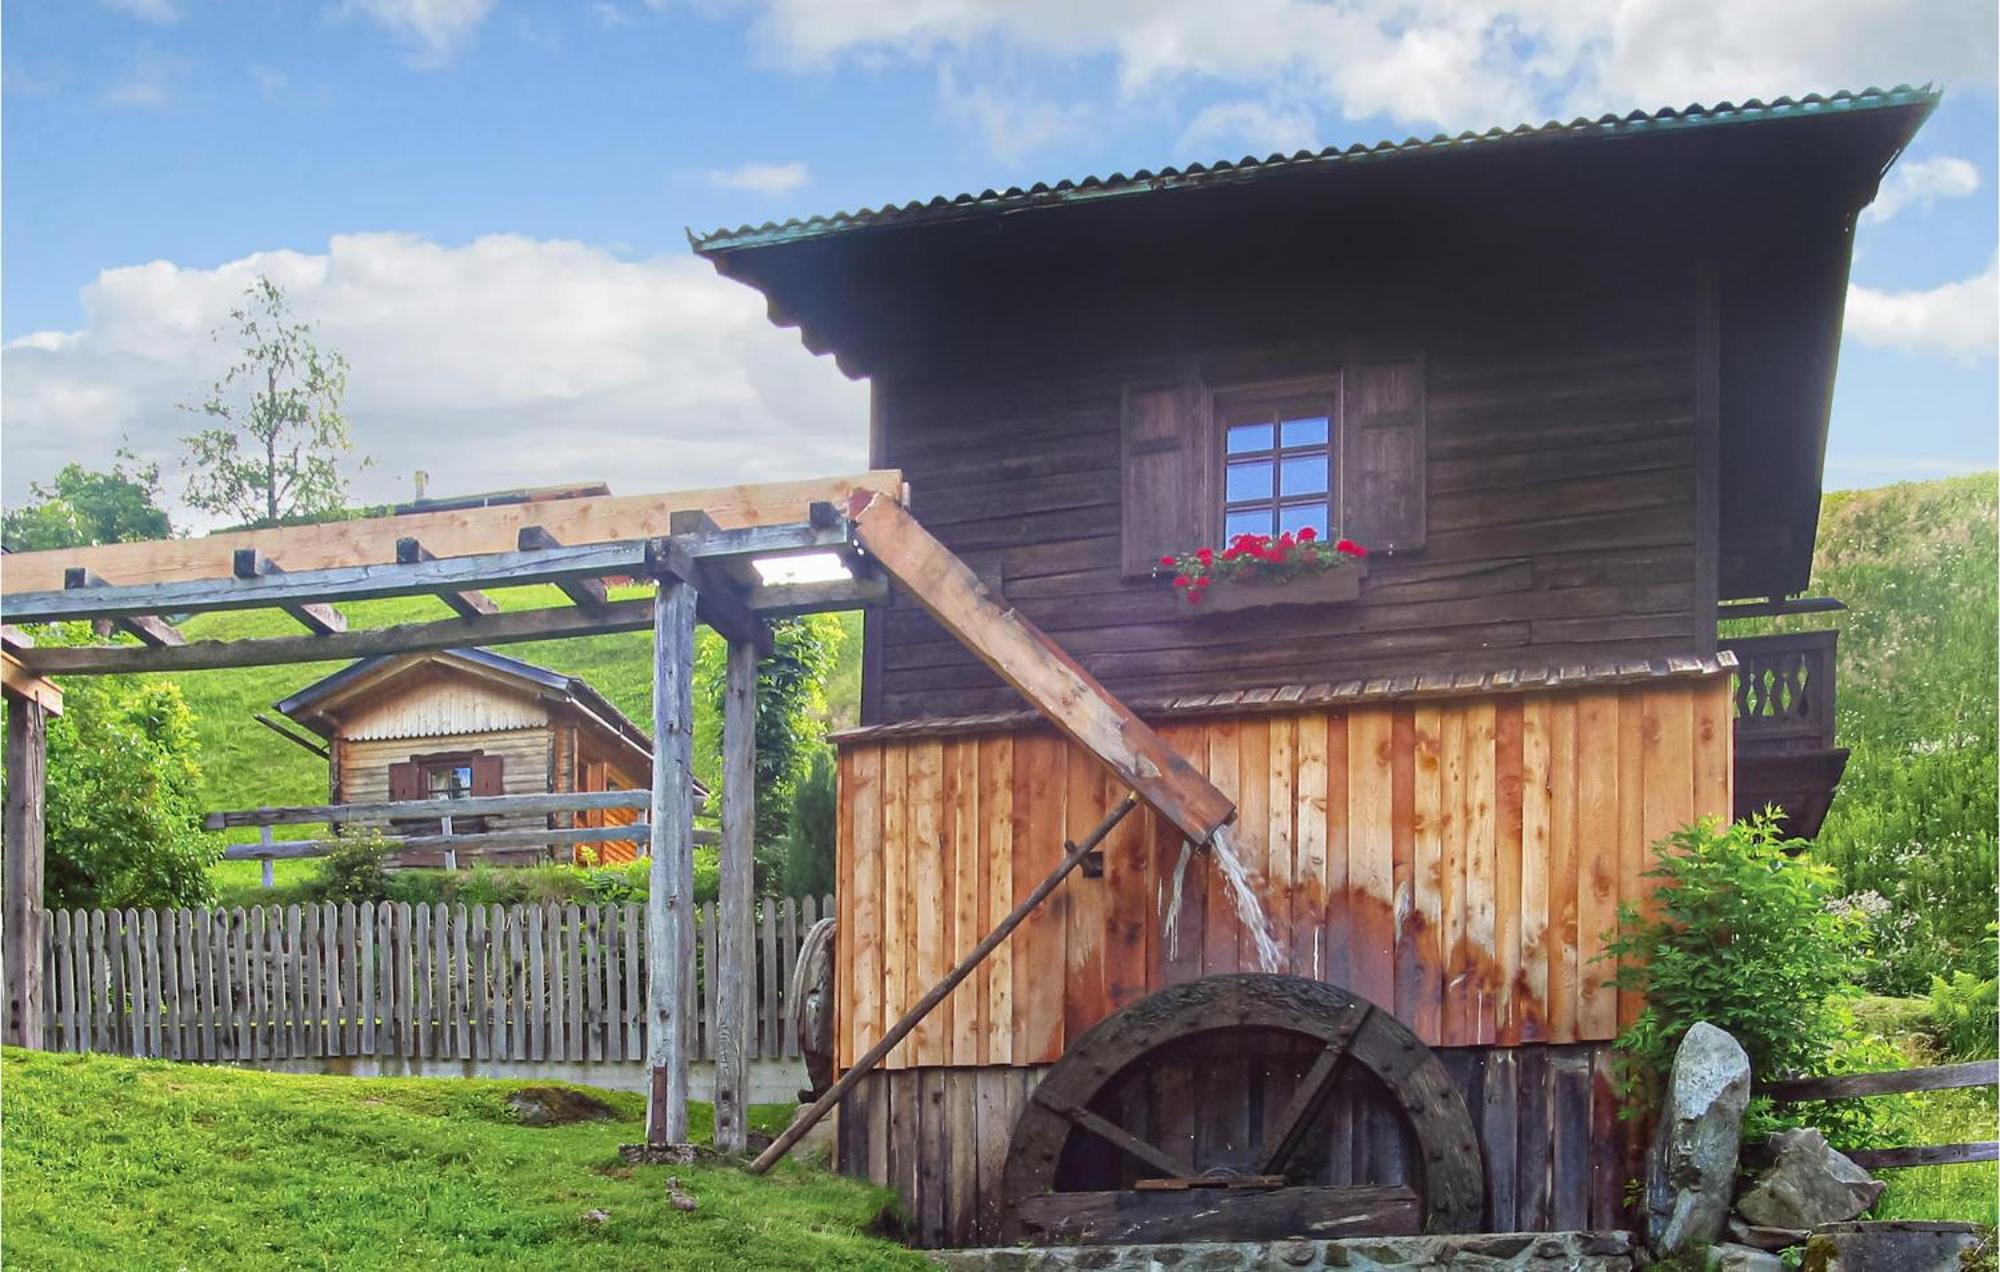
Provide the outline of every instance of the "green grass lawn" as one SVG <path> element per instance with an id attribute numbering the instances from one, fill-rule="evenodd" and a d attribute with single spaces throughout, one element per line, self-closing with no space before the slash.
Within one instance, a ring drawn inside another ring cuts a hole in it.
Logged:
<path id="1" fill-rule="evenodd" d="M 1888 1185 L 1869 1218 L 1973 1222 L 1992 1227 L 2000 1223 L 2000 1163 L 1987 1162 L 1885 1170 L 1878 1175 Z M 1905 1103 L 1897 1121 L 1911 1143 L 1941 1144 L 1988 1141 L 1996 1138 L 1995 1092 L 1990 1088 L 1972 1088 L 1901 1097 Z"/>
<path id="2" fill-rule="evenodd" d="M 622 1166 L 616 1146 L 641 1137 L 643 1101 L 635 1095 L 600 1092 L 619 1112 L 618 1120 L 532 1130 L 515 1123 L 505 1100 L 522 1082 L 293 1076 L 156 1061 L 9 1051 L 0 1052 L 4 1233 L 0 1233 L 0 1262 L 24 1269 L 503 1267 L 509 1269 L 922 1268 L 921 1256 L 869 1233 L 892 1196 L 809 1164 L 788 1161 L 763 1179 L 730 1165 L 665 1168 Z M 694 1213 L 672 1209 L 663 1190 L 670 1173 L 699 1202 Z M 756 1109 L 752 1123 L 775 1133 L 788 1109 Z M 709 1109 L 696 1105 L 694 1136 L 709 1135 Z"/>

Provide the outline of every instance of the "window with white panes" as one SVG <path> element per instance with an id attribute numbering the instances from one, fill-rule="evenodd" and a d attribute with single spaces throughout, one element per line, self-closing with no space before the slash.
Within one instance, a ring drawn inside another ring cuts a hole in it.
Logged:
<path id="1" fill-rule="evenodd" d="M 1245 533 L 1273 535 L 1310 529 L 1320 537 L 1337 536 L 1340 528 L 1337 395 L 1330 393 L 1299 398 L 1218 404 L 1223 453 L 1223 542 Z"/>

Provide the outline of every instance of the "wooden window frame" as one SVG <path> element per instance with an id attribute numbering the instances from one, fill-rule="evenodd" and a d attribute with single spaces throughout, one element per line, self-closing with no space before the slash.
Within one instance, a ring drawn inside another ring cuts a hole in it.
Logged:
<path id="1" fill-rule="evenodd" d="M 1327 463 L 1326 526 L 1323 537 L 1338 540 L 1346 523 L 1345 467 L 1343 461 L 1343 373 L 1337 370 L 1326 374 L 1218 387 L 1210 392 L 1206 412 L 1207 446 L 1213 473 L 1212 542 L 1226 543 L 1229 513 L 1269 507 L 1272 516 L 1270 534 L 1277 535 L 1283 508 L 1309 503 L 1307 499 L 1286 500 L 1282 493 L 1282 460 L 1288 455 L 1325 455 Z M 1247 459 L 1268 458 L 1272 465 L 1272 489 L 1269 499 L 1230 501 L 1227 494 L 1229 464 Z M 1267 415 L 1274 430 L 1271 449 L 1231 456 L 1227 438 L 1232 428 L 1266 422 L 1248 415 Z M 1280 426 L 1283 420 L 1323 417 L 1327 420 L 1326 443 L 1302 447 L 1284 447 Z"/>

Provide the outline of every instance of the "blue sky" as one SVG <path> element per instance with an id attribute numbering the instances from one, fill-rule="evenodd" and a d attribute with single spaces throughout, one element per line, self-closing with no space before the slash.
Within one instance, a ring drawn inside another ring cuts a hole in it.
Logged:
<path id="1" fill-rule="evenodd" d="M 859 468 L 866 395 L 764 320 L 759 300 L 689 257 L 683 232 L 1033 180 L 1629 108 L 1929 79 L 1947 83 L 1947 101 L 1884 187 L 1890 198 L 1860 231 L 1829 459 L 1829 485 L 1849 487 L 1995 466 L 1995 20 L 1991 4 L 1689 0 L 1562 4 L 1497 0 L 1250 0 L 1235 8 L 1187 0 L 771 0 L 531 4 L 510 0 L 345 0 L 336 3 L 16 0 L 4 10 L 4 221 L 0 221 L 5 389 L 0 494 L 11 502 L 69 458 L 102 464 L 121 440 L 169 462 L 190 401 L 221 366 L 209 334 L 255 272 L 272 273 L 354 366 L 349 405 L 361 449 L 377 459 L 356 485 L 368 497 L 407 495 L 411 469 L 428 470 L 434 491 L 601 477 L 628 491 Z"/>

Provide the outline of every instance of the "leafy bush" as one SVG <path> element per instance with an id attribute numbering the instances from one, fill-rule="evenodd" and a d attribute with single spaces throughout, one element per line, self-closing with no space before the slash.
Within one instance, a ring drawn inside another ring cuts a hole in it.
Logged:
<path id="1" fill-rule="evenodd" d="M 1950 979 L 1934 976 L 1929 1000 L 1928 1030 L 1940 1049 L 1952 1060 L 1990 1059 L 1996 1055 L 1996 1035 L 2000 1035 L 2000 983 L 1991 978 L 1981 979 L 1962 971 L 1954 973 Z"/>
<path id="2" fill-rule="evenodd" d="M 379 901 L 387 895 L 390 879 L 384 863 L 393 846 L 380 831 L 372 828 L 356 828 L 342 835 L 340 846 L 325 858 L 320 876 L 309 886 L 312 900 L 326 902 L 348 902 Z"/>
<path id="3" fill-rule="evenodd" d="M 1733 1034 L 1744 1047 L 1759 1079 L 1822 1072 L 1853 1023 L 1843 1003 L 1865 925 L 1857 913 L 1828 906 L 1837 886 L 1833 871 L 1812 861 L 1800 841 L 1782 841 L 1772 820 L 1758 816 L 1722 828 L 1709 819 L 1681 829 L 1664 841 L 1660 865 L 1647 876 L 1658 880 L 1653 917 L 1644 917 L 1630 904 L 1621 909 L 1621 930 L 1607 935 L 1609 952 L 1623 962 L 1611 983 L 1644 994 L 1646 1007 L 1619 1039 L 1628 1104 L 1644 1111 L 1656 1107 L 1675 1050 L 1691 1025 L 1704 1020 Z"/>
<path id="4" fill-rule="evenodd" d="M 816 750 L 805 773 L 795 788 L 782 875 L 782 890 L 789 895 L 823 895 L 835 891 L 837 816 L 837 775 L 834 751 L 824 746 Z"/>
<path id="5" fill-rule="evenodd" d="M 213 893 L 206 871 L 220 852 L 202 832 L 195 721 L 175 684 L 118 677 L 74 677 L 65 682 L 65 711 L 48 723 L 44 904 L 51 906 L 88 908 L 185 906 L 206 903 Z M 39 639 L 77 642 L 88 630 L 79 628 Z"/>

